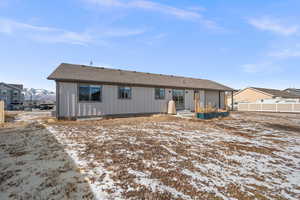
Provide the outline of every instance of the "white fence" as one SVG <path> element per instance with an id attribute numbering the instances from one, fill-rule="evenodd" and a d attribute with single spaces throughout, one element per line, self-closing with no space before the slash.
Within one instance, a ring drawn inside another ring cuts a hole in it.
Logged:
<path id="1" fill-rule="evenodd" d="M 300 103 L 272 103 L 274 104 L 268 103 L 260 103 L 262 104 L 256 103 L 239 103 L 238 106 L 238 111 L 251 111 L 270 112 L 287 112 L 300 113 Z"/>

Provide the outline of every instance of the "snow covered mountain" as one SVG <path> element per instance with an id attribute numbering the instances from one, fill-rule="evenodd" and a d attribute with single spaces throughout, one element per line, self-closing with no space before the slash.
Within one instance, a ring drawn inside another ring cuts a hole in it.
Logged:
<path id="1" fill-rule="evenodd" d="M 55 102 L 56 98 L 56 96 L 55 92 L 50 91 L 45 89 L 40 89 L 28 88 L 24 88 L 23 92 L 25 100 L 31 100 L 36 101 L 34 100 L 49 102 Z"/>

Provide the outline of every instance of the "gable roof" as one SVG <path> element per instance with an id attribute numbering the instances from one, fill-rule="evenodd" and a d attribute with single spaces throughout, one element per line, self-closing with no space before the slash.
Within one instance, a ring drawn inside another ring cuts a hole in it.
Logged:
<path id="1" fill-rule="evenodd" d="M 233 89 L 213 81 L 202 79 L 190 78 L 177 76 L 148 73 L 132 71 L 114 69 L 94 67 L 81 65 L 62 63 L 57 68 L 48 78 L 50 80 L 64 81 L 79 82 L 89 82 L 113 84 L 123 84 L 144 86 L 161 87 L 179 88 L 192 89 L 204 89 L 226 91 L 232 91 Z"/>
<path id="2" fill-rule="evenodd" d="M 246 88 L 234 94 L 235 95 L 242 92 L 243 91 L 247 89 L 253 89 L 263 93 L 271 96 L 275 98 L 275 97 L 288 98 L 300 98 L 300 96 L 298 95 L 292 94 L 288 92 L 280 90 L 274 89 L 264 88 L 252 87 L 248 87 L 250 88 Z"/>

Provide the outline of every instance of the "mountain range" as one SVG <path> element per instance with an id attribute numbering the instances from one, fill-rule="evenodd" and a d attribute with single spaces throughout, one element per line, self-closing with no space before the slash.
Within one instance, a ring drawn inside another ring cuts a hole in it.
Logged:
<path id="1" fill-rule="evenodd" d="M 41 101 L 54 102 L 56 100 L 56 96 L 55 92 L 44 89 L 25 88 L 24 88 L 23 92 L 25 101 L 26 100 L 34 100 Z"/>

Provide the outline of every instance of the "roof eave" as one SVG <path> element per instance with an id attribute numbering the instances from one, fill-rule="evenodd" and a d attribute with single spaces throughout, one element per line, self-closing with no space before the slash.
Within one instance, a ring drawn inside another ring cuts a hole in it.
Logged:
<path id="1" fill-rule="evenodd" d="M 117 85 L 129 85 L 134 86 L 151 87 L 156 87 L 173 88 L 187 89 L 198 90 L 205 90 L 222 91 L 234 91 L 234 89 L 230 88 L 227 89 L 223 88 L 225 89 L 218 88 L 220 89 L 208 88 L 202 88 L 184 87 L 179 87 L 168 85 L 157 85 L 139 84 L 134 83 L 116 82 L 109 82 L 99 81 L 81 80 L 71 79 L 55 78 L 50 76 L 46 79 L 51 80 L 53 80 L 59 82 L 67 82 L 84 83 L 96 83 L 100 84 Z"/>

